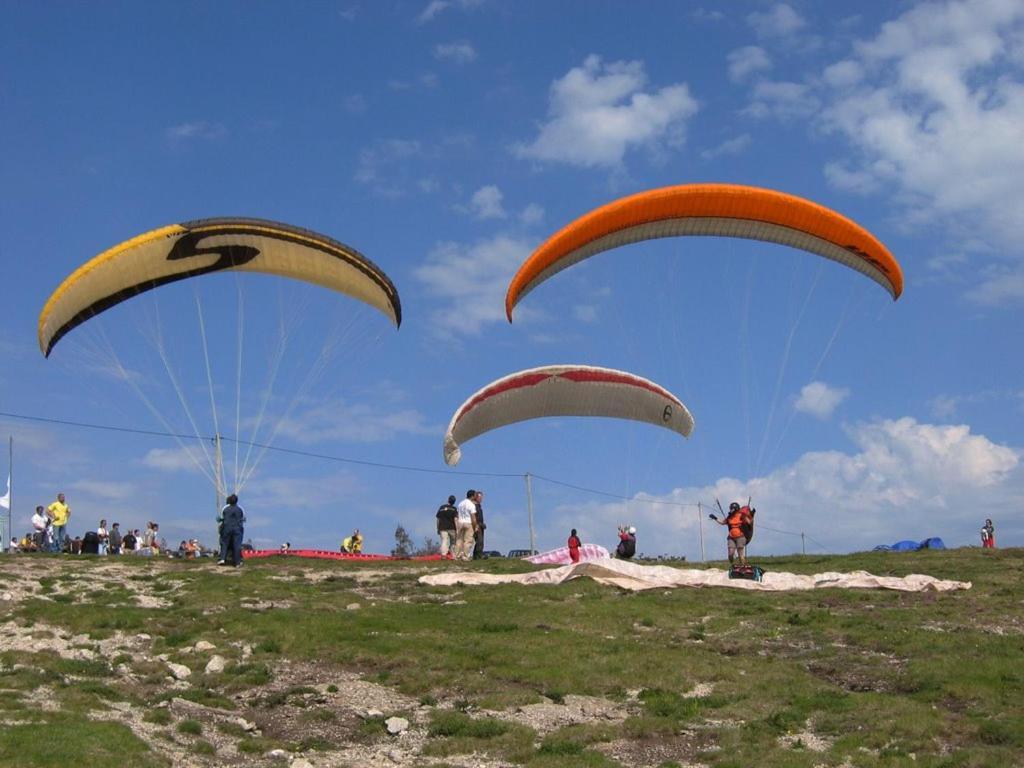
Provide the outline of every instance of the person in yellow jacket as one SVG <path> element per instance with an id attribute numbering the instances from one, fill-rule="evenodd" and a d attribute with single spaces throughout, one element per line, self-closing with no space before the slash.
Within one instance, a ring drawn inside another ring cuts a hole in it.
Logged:
<path id="1" fill-rule="evenodd" d="M 64 493 L 57 493 L 57 500 L 49 505 L 48 511 L 52 520 L 53 552 L 63 552 L 66 538 L 66 527 L 70 517 L 71 511 L 69 505 L 66 504 Z"/>
<path id="2" fill-rule="evenodd" d="M 363 542 L 363 537 L 358 529 L 356 529 L 351 536 L 347 537 L 343 540 L 341 548 L 342 552 L 352 554 L 361 554 Z"/>

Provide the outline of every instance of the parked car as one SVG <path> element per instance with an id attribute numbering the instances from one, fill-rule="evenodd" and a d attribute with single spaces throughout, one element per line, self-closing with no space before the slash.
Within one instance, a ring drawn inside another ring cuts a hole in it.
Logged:
<path id="1" fill-rule="evenodd" d="M 496 550 L 486 551 L 486 550 L 482 553 L 484 558 L 502 558 L 503 556 L 501 552 Z"/>
<path id="2" fill-rule="evenodd" d="M 507 557 L 510 558 L 523 558 L 539 554 L 538 550 L 534 549 L 514 549 L 509 551 Z"/>

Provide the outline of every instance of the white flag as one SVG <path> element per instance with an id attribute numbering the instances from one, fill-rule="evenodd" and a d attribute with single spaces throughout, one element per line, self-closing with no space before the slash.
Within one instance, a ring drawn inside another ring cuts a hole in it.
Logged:
<path id="1" fill-rule="evenodd" d="M 0 508 L 9 509 L 10 507 L 10 491 L 11 479 L 9 474 L 7 482 L 7 490 L 4 496 L 0 497 Z"/>

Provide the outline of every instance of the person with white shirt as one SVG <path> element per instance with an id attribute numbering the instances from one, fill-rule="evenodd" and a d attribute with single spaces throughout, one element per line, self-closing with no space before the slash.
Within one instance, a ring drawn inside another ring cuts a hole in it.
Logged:
<path id="1" fill-rule="evenodd" d="M 47 515 L 44 507 L 40 505 L 36 507 L 35 513 L 32 515 L 31 521 L 34 531 L 33 536 L 37 551 L 43 552 L 49 550 L 48 541 L 48 529 L 50 525 L 50 517 Z"/>
<path id="2" fill-rule="evenodd" d="M 457 560 L 471 560 L 474 544 L 474 530 L 476 526 L 476 507 L 475 503 L 476 493 L 475 489 L 469 489 L 466 497 L 457 505 L 456 530 L 456 537 L 453 557 Z"/>

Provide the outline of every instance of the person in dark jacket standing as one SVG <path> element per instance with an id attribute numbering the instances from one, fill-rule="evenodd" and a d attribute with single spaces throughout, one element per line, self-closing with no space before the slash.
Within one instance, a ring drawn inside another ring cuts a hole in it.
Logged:
<path id="1" fill-rule="evenodd" d="M 238 505 L 238 497 L 234 493 L 226 498 L 227 503 L 221 513 L 224 542 L 225 565 L 230 564 L 237 568 L 242 562 L 241 552 L 245 518 L 243 509 Z"/>
<path id="2" fill-rule="evenodd" d="M 454 505 L 456 500 L 455 495 L 450 495 L 446 504 L 440 506 L 436 514 L 437 524 L 437 530 L 440 540 L 440 554 L 442 558 L 451 559 L 452 544 L 455 538 L 457 510 Z"/>
<path id="3" fill-rule="evenodd" d="M 473 559 L 482 559 L 484 550 L 484 533 L 486 526 L 484 519 L 484 513 L 482 508 L 483 492 L 478 490 L 475 493 L 474 503 L 476 508 L 476 523 L 474 531 L 474 537 Z"/>

